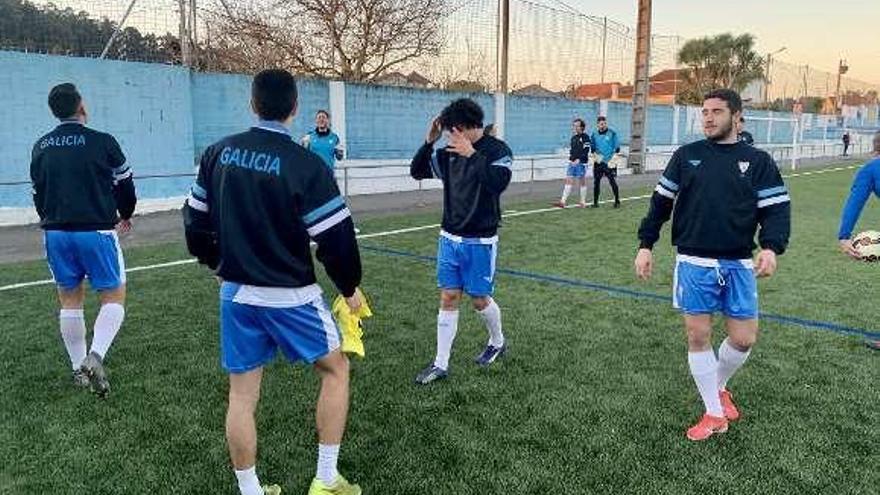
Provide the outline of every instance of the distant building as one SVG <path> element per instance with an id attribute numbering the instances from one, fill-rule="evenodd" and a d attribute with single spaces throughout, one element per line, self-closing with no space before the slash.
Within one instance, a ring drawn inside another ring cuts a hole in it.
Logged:
<path id="1" fill-rule="evenodd" d="M 561 93 L 554 92 L 538 84 L 533 84 L 519 89 L 513 90 L 511 94 L 522 96 L 543 97 L 562 97 Z"/>
<path id="2" fill-rule="evenodd" d="M 650 86 L 649 101 L 653 104 L 674 104 L 676 95 L 686 79 L 689 69 L 671 69 L 659 72 L 650 78 Z M 608 82 L 610 83 L 588 84 L 579 86 L 574 89 L 574 97 L 581 99 L 596 99 L 618 101 L 631 101 L 633 96 L 634 88 L 631 84 L 624 85 L 619 82 Z"/>
<path id="3" fill-rule="evenodd" d="M 378 84 L 394 86 L 402 86 L 423 88 L 427 88 L 432 84 L 430 80 L 418 73 L 414 71 L 408 75 L 395 71 L 382 75 L 374 81 Z"/>

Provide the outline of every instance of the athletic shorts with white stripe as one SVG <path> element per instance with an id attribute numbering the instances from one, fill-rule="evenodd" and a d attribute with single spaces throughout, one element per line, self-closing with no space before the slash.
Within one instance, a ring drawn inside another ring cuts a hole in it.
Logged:
<path id="1" fill-rule="evenodd" d="M 273 360 L 278 350 L 292 363 L 301 362 L 314 363 L 340 347 L 341 337 L 337 326 L 322 296 L 321 289 L 316 285 L 299 288 L 280 288 L 248 286 L 224 281 L 220 290 L 221 322 L 221 364 L 226 371 L 233 374 L 244 373 L 263 366 Z"/>
<path id="2" fill-rule="evenodd" d="M 46 230 L 44 240 L 49 268 L 56 284 L 63 290 L 74 290 L 87 278 L 93 290 L 100 291 L 114 290 L 125 284 L 126 280 L 124 259 L 117 235 L 115 231 L 74 231 Z"/>
<path id="3" fill-rule="evenodd" d="M 462 290 L 471 297 L 484 297 L 492 295 L 494 291 L 494 282 L 498 245 L 497 236 L 490 238 L 465 238 L 442 232 L 438 244 L 437 269 L 438 288 L 443 289 L 453 289 Z"/>
<path id="4" fill-rule="evenodd" d="M 758 319 L 759 309 L 757 282 L 752 259 L 734 260 L 721 260 L 678 255 L 676 261 L 673 286 L 673 306 L 687 315 L 704 315 L 719 312 L 730 318 L 744 320 Z"/>

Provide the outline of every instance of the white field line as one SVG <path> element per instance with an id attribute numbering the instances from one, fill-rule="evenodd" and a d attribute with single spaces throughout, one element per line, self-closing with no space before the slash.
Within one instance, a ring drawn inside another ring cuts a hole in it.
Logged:
<path id="1" fill-rule="evenodd" d="M 359 235 L 357 239 L 368 239 L 392 236 L 440 228 L 440 223 L 420 226 Z M 184 265 L 195 263 L 196 259 L 185 259 L 175 261 L 128 268 L 125 273 L 131 273 Z M 783 175 L 784 178 L 797 178 L 855 169 L 860 166 L 854 165 L 853 166 L 839 167 Z M 4 292 L 33 287 L 53 284 L 55 280 L 49 279 L 40 280 L 0 286 L 0 292 Z M 512 211 L 501 216 L 504 218 L 508 218 L 560 211 L 559 207 L 550 207 L 524 211 Z M 622 202 L 643 200 L 651 197 L 651 194 L 621 198 Z M 602 204 L 611 203 L 611 199 L 599 202 Z M 572 208 L 575 206 L 568 206 L 565 208 Z"/>

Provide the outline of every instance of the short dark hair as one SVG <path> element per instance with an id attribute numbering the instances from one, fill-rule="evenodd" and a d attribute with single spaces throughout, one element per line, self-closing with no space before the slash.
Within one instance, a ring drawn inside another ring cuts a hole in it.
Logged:
<path id="1" fill-rule="evenodd" d="M 743 108 L 742 98 L 735 90 L 724 88 L 713 90 L 705 94 L 703 101 L 711 99 L 719 99 L 726 102 L 732 113 L 741 112 Z"/>
<path id="2" fill-rule="evenodd" d="M 48 98 L 48 104 L 54 116 L 60 119 L 65 119 L 73 117 L 79 109 L 82 98 L 75 85 L 71 83 L 64 83 L 55 86 L 51 89 Z"/>
<path id="3" fill-rule="evenodd" d="M 490 136 L 495 129 L 495 124 L 489 124 L 485 126 L 484 131 L 484 136 Z"/>
<path id="4" fill-rule="evenodd" d="M 254 78 L 252 85 L 252 97 L 254 109 L 260 118 L 265 120 L 282 121 L 288 118 L 295 108 L 298 96 L 296 82 L 292 74 L 282 69 L 269 69 L 258 73 Z"/>
<path id="5" fill-rule="evenodd" d="M 446 130 L 451 130 L 454 128 L 471 129 L 483 127 L 484 112 L 480 106 L 474 101 L 468 98 L 462 98 L 454 101 L 444 108 L 439 117 L 440 127 Z"/>
<path id="6" fill-rule="evenodd" d="M 323 109 L 319 109 L 316 113 L 315 116 L 322 114 L 326 115 L 328 118 L 329 120 L 330 116 L 330 115 L 328 111 Z"/>
<path id="7" fill-rule="evenodd" d="M 584 120 L 580 118 L 575 118 L 573 121 L 573 123 L 575 123 L 579 124 L 581 128 L 586 128 L 586 124 Z"/>
<path id="8" fill-rule="evenodd" d="M 599 122 L 606 121 L 607 123 L 607 118 L 604 116 L 598 116 L 597 118 L 597 122 Z"/>

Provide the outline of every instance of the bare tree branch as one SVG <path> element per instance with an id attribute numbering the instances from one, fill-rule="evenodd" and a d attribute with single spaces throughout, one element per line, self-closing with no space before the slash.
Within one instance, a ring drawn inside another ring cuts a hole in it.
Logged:
<path id="1" fill-rule="evenodd" d="M 207 57 L 213 69 L 252 72 L 268 66 L 280 66 L 302 74 L 356 81 L 371 81 L 405 63 L 427 57 L 436 57 L 443 47 L 442 24 L 448 8 L 443 0 L 252 0 L 241 2 L 223 2 L 223 8 L 208 14 L 212 36 Z"/>

